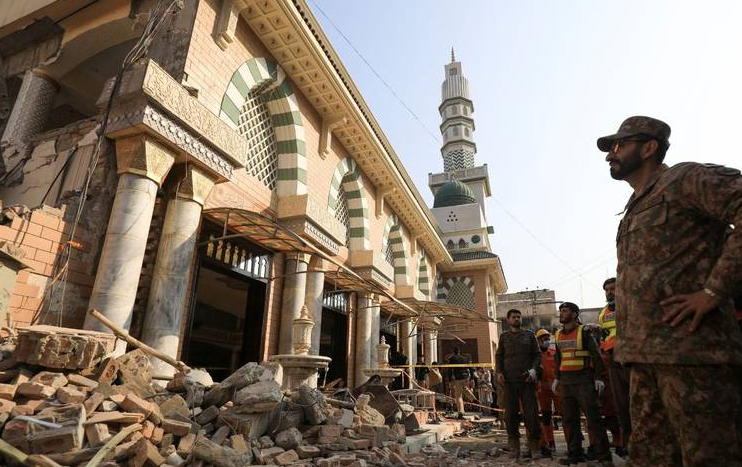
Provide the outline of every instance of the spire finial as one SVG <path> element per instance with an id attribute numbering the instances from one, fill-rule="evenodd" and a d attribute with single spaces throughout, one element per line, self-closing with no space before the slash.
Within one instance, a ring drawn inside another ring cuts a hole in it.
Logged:
<path id="1" fill-rule="evenodd" d="M 455 58 L 454 49 L 452 46 L 451 51 L 451 61 L 452 63 L 455 62 Z"/>

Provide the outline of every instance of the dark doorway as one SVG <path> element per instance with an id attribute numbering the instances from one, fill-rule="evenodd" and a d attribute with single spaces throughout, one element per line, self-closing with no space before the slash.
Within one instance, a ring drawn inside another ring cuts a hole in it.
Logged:
<path id="1" fill-rule="evenodd" d="M 267 287 L 266 278 L 270 270 L 270 254 L 247 241 L 233 238 L 226 242 L 217 240 L 202 249 L 198 264 L 191 310 L 182 354 L 184 360 L 189 366 L 205 368 L 216 382 L 224 379 L 245 363 L 261 360 L 261 356 Z M 210 225 L 206 223 L 202 237 L 215 238 L 209 230 Z"/>
<path id="2" fill-rule="evenodd" d="M 330 290 L 326 289 L 323 296 L 323 304 L 319 354 L 333 359 L 323 381 L 328 384 L 339 378 L 343 380 L 339 386 L 347 386 L 348 363 L 347 359 L 348 349 L 348 317 L 350 310 L 350 293 L 344 291 Z"/>
<path id="3" fill-rule="evenodd" d="M 347 385 L 347 354 L 348 316 L 326 307 L 323 307 L 322 314 L 322 327 L 320 339 L 320 355 L 332 358 L 326 377 L 326 382 L 329 383 L 340 377 L 344 383 L 338 386 Z"/>
<path id="4" fill-rule="evenodd" d="M 438 339 L 439 346 L 440 358 L 444 359 L 448 356 L 453 355 L 453 347 L 459 347 L 462 355 L 469 357 L 472 363 L 479 363 L 477 339 L 464 339 L 464 344 L 457 340 L 448 339 L 442 340 Z"/>

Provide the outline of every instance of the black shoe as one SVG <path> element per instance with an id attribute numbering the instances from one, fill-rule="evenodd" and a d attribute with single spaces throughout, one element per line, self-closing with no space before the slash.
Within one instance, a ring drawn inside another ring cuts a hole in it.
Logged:
<path id="1" fill-rule="evenodd" d="M 615 448 L 615 454 L 620 457 L 624 459 L 628 457 L 628 453 L 626 449 L 620 446 L 619 446 Z"/>
<path id="2" fill-rule="evenodd" d="M 587 460 L 585 456 L 578 456 L 574 457 L 559 458 L 558 462 L 561 465 L 575 465 L 583 462 L 587 462 Z"/>
<path id="3" fill-rule="evenodd" d="M 552 450 L 548 448 L 541 448 L 541 455 L 544 457 L 551 458 L 552 456 Z"/>
<path id="4" fill-rule="evenodd" d="M 589 446 L 586 453 L 585 457 L 588 461 L 592 461 L 597 459 L 597 457 L 595 453 L 595 450 L 593 446 Z"/>

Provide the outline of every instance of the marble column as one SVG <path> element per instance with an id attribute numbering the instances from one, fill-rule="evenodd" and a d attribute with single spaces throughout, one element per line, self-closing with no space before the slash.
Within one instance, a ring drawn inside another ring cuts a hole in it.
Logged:
<path id="1" fill-rule="evenodd" d="M 415 356 L 416 352 L 415 345 L 416 341 L 415 328 L 412 321 L 409 319 L 400 324 L 400 336 L 401 348 L 404 354 L 408 357 L 408 361 L 410 365 L 416 364 Z M 405 370 L 409 374 L 414 377 L 414 368 L 409 367 Z M 408 382 L 408 388 L 413 388 L 411 380 Z"/>
<path id="2" fill-rule="evenodd" d="M 15 103 L 9 117 L 1 139 L 2 143 L 24 147 L 28 145 L 31 138 L 42 131 L 53 105 L 59 86 L 52 78 L 37 70 L 29 70 L 25 74 Z"/>
<path id="3" fill-rule="evenodd" d="M 438 360 L 438 331 L 432 331 L 431 334 L 431 347 L 432 357 L 431 363 Z"/>
<path id="4" fill-rule="evenodd" d="M 133 305 L 135 301 L 157 190 L 174 163 L 174 154 L 145 135 L 137 136 L 116 140 L 116 151 L 119 179 L 93 288 L 88 307 L 99 311 L 115 324 L 128 331 L 131 323 Z M 84 329 L 107 332 L 112 332 L 89 314 L 84 323 Z M 118 339 L 114 355 L 122 355 L 126 348 L 126 343 Z"/>
<path id="5" fill-rule="evenodd" d="M 282 296 L 282 308 L 280 322 L 279 345 L 278 352 L 285 355 L 292 354 L 293 350 L 293 321 L 300 316 L 301 309 L 305 302 L 308 263 L 310 262 L 310 255 L 306 253 L 294 252 L 286 254 L 286 258 L 284 272 L 284 282 Z"/>
<path id="6" fill-rule="evenodd" d="M 373 302 L 372 297 L 366 294 L 359 294 L 356 315 L 355 352 L 355 386 L 365 383 L 368 378 L 364 373 L 365 369 L 372 368 L 371 363 L 371 359 L 375 349 L 375 344 L 372 340 L 372 334 Z"/>
<path id="7" fill-rule="evenodd" d="M 177 359 L 182 321 L 187 308 L 186 304 L 187 290 L 192 273 L 194 255 L 203 204 L 214 184 L 213 180 L 203 171 L 192 165 L 174 167 L 169 178 L 170 186 L 168 190 L 172 197 L 168 202 L 156 258 L 145 318 L 142 338 L 143 342 L 171 357 Z M 174 368 L 161 360 L 152 358 L 152 363 L 155 376 L 173 376 Z"/>
<path id="8" fill-rule="evenodd" d="M 371 368 L 378 368 L 379 364 L 376 351 L 376 347 L 380 342 L 381 335 L 380 331 L 381 323 L 381 316 L 380 303 L 378 299 L 372 301 L 371 316 Z"/>
<path id="9" fill-rule="evenodd" d="M 435 359 L 433 355 L 432 331 L 427 330 L 423 332 L 424 343 L 423 341 L 423 348 L 424 356 L 426 363 L 432 363 Z"/>
<path id="10" fill-rule="evenodd" d="M 306 283 L 306 292 L 305 303 L 311 317 L 315 323 L 312 332 L 311 340 L 310 355 L 319 355 L 320 339 L 321 333 L 324 284 L 324 262 L 322 258 L 314 255 L 310 261 L 308 269 Z"/>

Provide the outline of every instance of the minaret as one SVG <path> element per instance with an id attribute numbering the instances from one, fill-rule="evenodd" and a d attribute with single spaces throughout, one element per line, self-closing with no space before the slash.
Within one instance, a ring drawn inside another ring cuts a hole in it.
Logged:
<path id="1" fill-rule="evenodd" d="M 451 172 L 456 170 L 473 168 L 475 164 L 476 145 L 473 139 L 473 134 L 475 127 L 472 116 L 474 109 L 470 97 L 468 80 L 463 76 L 461 62 L 455 60 L 454 50 L 451 48 L 451 62 L 445 65 L 445 79 L 442 85 L 442 102 L 439 109 L 442 120 L 440 128 L 443 138 L 443 144 L 441 151 L 444 162 L 444 172 Z"/>

